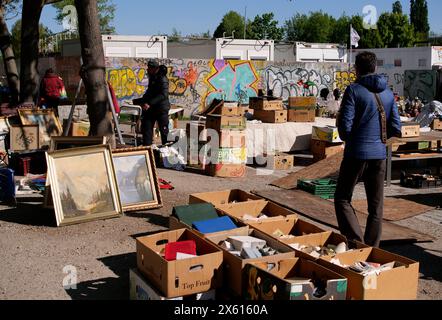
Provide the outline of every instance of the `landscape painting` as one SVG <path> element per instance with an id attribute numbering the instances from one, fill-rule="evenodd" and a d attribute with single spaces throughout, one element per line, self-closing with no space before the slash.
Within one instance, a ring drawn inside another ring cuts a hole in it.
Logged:
<path id="1" fill-rule="evenodd" d="M 56 213 L 58 225 L 63 225 L 81 222 L 86 220 L 90 220 L 118 216 L 121 211 L 117 188 L 109 149 L 105 146 L 89 147 L 54 152 L 47 155 L 50 172 L 52 196 Z"/>
<path id="2" fill-rule="evenodd" d="M 113 158 L 117 182 L 122 206 L 124 211 L 132 211 L 144 209 L 149 209 L 161 207 L 161 197 L 159 194 L 159 189 L 155 170 L 152 157 L 151 150 L 146 148 L 134 148 L 133 151 L 113 151 Z"/>

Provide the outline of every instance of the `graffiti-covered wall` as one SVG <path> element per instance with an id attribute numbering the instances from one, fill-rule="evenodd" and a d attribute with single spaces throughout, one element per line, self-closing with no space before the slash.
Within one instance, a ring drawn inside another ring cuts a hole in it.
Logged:
<path id="1" fill-rule="evenodd" d="M 437 84 L 437 79 L 438 75 L 436 70 L 406 70 L 404 77 L 404 96 L 412 98 L 418 97 L 429 102 L 433 101 L 436 96 Z"/>
<path id="2" fill-rule="evenodd" d="M 264 91 L 273 90 L 273 94 L 286 100 L 289 96 L 304 95 L 318 95 L 323 88 L 329 88 L 331 92 L 335 87 L 343 90 L 355 80 L 355 74 L 348 71 L 348 64 L 314 63 L 281 64 L 272 62 L 254 61 L 183 59 L 165 59 L 158 62 L 167 66 L 170 85 L 170 99 L 172 103 L 184 107 L 186 116 L 201 111 L 216 98 L 231 101 L 238 101 L 244 104 L 248 104 L 249 98 L 257 96 L 260 89 Z M 143 95 L 148 86 L 147 65 L 148 60 L 144 59 L 122 58 L 109 58 L 106 60 L 107 78 L 115 90 L 119 100 L 131 100 Z"/>

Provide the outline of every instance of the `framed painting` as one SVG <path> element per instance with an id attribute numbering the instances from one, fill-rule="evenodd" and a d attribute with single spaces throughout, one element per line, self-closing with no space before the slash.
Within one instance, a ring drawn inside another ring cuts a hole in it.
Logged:
<path id="1" fill-rule="evenodd" d="M 50 151 L 53 151 L 69 149 L 81 147 L 101 145 L 106 145 L 106 137 L 52 137 L 51 140 Z"/>
<path id="2" fill-rule="evenodd" d="M 139 147 L 141 148 L 117 149 L 112 151 L 112 155 L 121 202 L 122 207 L 124 212 L 158 208 L 162 207 L 162 199 L 158 180 L 153 152 L 150 147 Z"/>
<path id="3" fill-rule="evenodd" d="M 7 117 L 0 116 L 0 133 L 9 133 L 10 129 L 10 125 Z"/>
<path id="4" fill-rule="evenodd" d="M 39 125 L 40 135 L 39 133 L 40 143 L 40 148 L 45 147 L 43 146 L 49 147 L 51 142 L 51 137 L 56 136 L 62 136 L 63 130 L 61 125 L 53 110 L 33 109 L 19 109 L 18 111 L 22 125 Z"/>
<path id="5" fill-rule="evenodd" d="M 50 187 L 56 218 L 57 226 L 62 226 L 102 219 L 120 217 L 122 212 L 110 147 L 105 145 L 101 146 L 95 146 L 50 152 L 46 154 Z"/>
<path id="6" fill-rule="evenodd" d="M 26 126 L 10 126 L 10 149 L 14 151 L 18 151 L 35 150 L 39 149 L 39 125 L 30 125 Z"/>

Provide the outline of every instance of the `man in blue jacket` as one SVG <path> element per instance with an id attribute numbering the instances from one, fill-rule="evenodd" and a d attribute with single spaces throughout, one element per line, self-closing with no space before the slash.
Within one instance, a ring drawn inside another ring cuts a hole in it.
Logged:
<path id="1" fill-rule="evenodd" d="M 340 232 L 350 240 L 356 240 L 377 248 L 381 242 L 384 194 L 384 185 L 386 166 L 386 143 L 388 138 L 395 136 L 400 136 L 401 124 L 397 106 L 392 92 L 387 86 L 387 81 L 383 76 L 375 74 L 377 62 L 376 54 L 369 52 L 362 52 L 356 58 L 355 67 L 358 81 L 348 87 L 344 95 L 337 121 L 340 137 L 346 143 L 344 159 L 341 166 L 335 198 L 335 206 Z M 355 186 L 360 180 L 364 181 L 367 198 L 369 215 L 364 236 L 354 209 L 351 204 Z"/>

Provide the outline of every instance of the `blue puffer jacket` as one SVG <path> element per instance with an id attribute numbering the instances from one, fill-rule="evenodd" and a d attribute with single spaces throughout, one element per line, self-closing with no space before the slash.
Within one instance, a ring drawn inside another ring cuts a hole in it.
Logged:
<path id="1" fill-rule="evenodd" d="M 346 142 L 345 156 L 362 160 L 382 160 L 386 159 L 386 146 L 382 143 L 380 118 L 374 93 L 379 94 L 383 103 L 387 118 L 387 133 L 389 138 L 400 134 L 401 128 L 401 122 L 394 96 L 391 90 L 387 88 L 387 80 L 381 75 L 372 74 L 362 77 L 355 83 L 349 86 L 346 91 L 342 102 L 338 122 L 338 128 L 341 139 Z"/>

